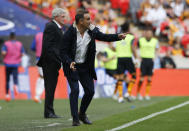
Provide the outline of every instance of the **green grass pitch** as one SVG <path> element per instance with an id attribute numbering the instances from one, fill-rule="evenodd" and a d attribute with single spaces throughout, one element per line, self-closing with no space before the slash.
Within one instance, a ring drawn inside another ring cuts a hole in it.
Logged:
<path id="1" fill-rule="evenodd" d="M 34 102 L 30 100 L 13 100 L 7 103 L 3 100 L 0 100 L 0 131 L 62 131 L 66 130 L 71 131 L 101 131 L 108 130 L 113 128 L 118 127 L 124 124 L 144 117 L 153 113 L 158 112 L 177 105 L 189 100 L 189 97 L 154 97 L 149 101 L 140 101 L 136 100 L 131 103 L 126 102 L 120 104 L 110 98 L 93 99 L 93 100 L 87 112 L 90 120 L 93 121 L 93 125 L 86 125 L 82 124 L 78 127 L 71 127 L 72 122 L 70 112 L 69 100 L 55 100 L 54 105 L 56 114 L 63 116 L 63 118 L 59 119 L 44 119 L 43 117 L 44 103 L 39 104 Z M 189 105 L 187 105 L 182 107 L 166 113 L 141 122 L 126 128 L 121 130 L 130 131 L 189 131 Z"/>

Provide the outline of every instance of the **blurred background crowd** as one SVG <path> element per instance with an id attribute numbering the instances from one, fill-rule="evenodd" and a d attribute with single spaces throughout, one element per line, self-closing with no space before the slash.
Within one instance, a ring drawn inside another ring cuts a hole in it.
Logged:
<path id="1" fill-rule="evenodd" d="M 146 27 L 151 26 L 153 27 L 154 36 L 158 38 L 160 42 L 160 48 L 156 63 L 158 63 L 158 60 L 162 60 L 166 57 L 171 57 L 173 60 L 177 68 L 189 68 L 189 9 L 189 0 L 2 0 L 7 1 L 15 3 L 20 6 L 24 7 L 35 14 L 43 16 L 47 20 L 51 18 L 51 12 L 53 8 L 58 7 L 63 8 L 67 10 L 68 16 L 66 22 L 68 26 L 73 23 L 75 14 L 79 8 L 83 8 L 89 10 L 91 16 L 92 22 L 100 28 L 102 32 L 107 33 L 119 33 L 121 25 L 129 21 L 131 29 L 130 32 L 134 34 L 137 39 L 143 35 L 143 31 Z M 26 24 L 24 25 L 31 28 L 36 31 L 30 35 L 26 34 L 19 35 L 16 30 L 10 30 L 7 32 L 16 31 L 14 32 L 20 36 L 16 37 L 21 40 L 27 52 L 31 58 L 30 64 L 33 65 L 36 63 L 34 61 L 35 57 L 34 53 L 30 51 L 30 46 L 33 41 L 34 36 L 39 32 L 43 31 L 43 27 L 37 28 L 39 27 L 35 25 L 35 21 L 34 24 Z M 97 42 L 97 51 L 101 51 L 108 45 L 101 42 Z M 2 33 L 0 33 L 1 43 L 9 38 Z M 13 11 L 7 10 L 10 14 Z M 19 14 L 23 17 L 26 17 L 22 14 Z M 2 56 L 0 61 L 2 64 Z M 11 18 L 14 19 L 14 17 Z"/>

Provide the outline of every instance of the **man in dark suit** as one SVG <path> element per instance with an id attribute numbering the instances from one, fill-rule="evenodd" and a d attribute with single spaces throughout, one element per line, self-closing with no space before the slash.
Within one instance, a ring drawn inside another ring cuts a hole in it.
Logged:
<path id="1" fill-rule="evenodd" d="M 61 49 L 60 52 L 63 65 L 63 68 L 65 76 L 66 76 L 70 86 L 71 90 L 70 96 L 70 100 L 71 114 L 73 118 L 73 122 L 72 125 L 75 126 L 79 126 L 80 124 L 79 120 L 80 120 L 85 124 L 92 124 L 92 122 L 87 118 L 86 111 L 93 97 L 94 93 L 94 86 L 93 79 L 97 79 L 95 71 L 94 64 L 96 49 L 95 39 L 111 42 L 112 41 L 116 41 L 125 38 L 125 34 L 104 34 L 100 32 L 98 28 L 91 24 L 90 16 L 88 11 L 84 11 L 77 14 L 76 14 L 75 18 L 75 22 L 68 30 L 64 35 L 63 40 L 65 42 L 61 45 Z M 80 82 L 83 87 L 84 91 L 84 95 L 82 99 L 80 109 L 78 114 L 78 104 L 79 86 L 78 81 L 80 81 Z"/>
<path id="2" fill-rule="evenodd" d="M 56 88 L 59 72 L 59 70 L 61 66 L 61 60 L 59 52 L 60 45 L 64 43 L 61 42 L 63 34 L 62 29 L 66 15 L 66 11 L 63 9 L 59 8 L 55 8 L 52 12 L 52 16 L 53 20 L 46 24 L 46 25 L 45 29 L 43 33 L 42 52 L 41 56 L 37 64 L 38 66 L 42 67 L 44 79 L 45 87 L 45 102 L 44 117 L 47 118 L 58 118 L 60 117 L 56 115 L 54 111 L 53 105 L 55 89 Z"/>

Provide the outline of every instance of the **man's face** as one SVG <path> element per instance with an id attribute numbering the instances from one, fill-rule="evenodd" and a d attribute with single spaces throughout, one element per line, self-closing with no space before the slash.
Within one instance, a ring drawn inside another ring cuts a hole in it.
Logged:
<path id="1" fill-rule="evenodd" d="M 91 24 L 90 14 L 88 13 L 86 14 L 84 14 L 84 18 L 82 24 L 84 28 L 88 29 L 90 24 Z"/>
<path id="2" fill-rule="evenodd" d="M 56 17 L 55 19 L 62 27 L 64 24 L 64 20 L 66 19 L 66 15 L 67 14 L 63 13 L 62 14 Z"/>
<path id="3" fill-rule="evenodd" d="M 109 43 L 109 48 L 113 50 L 114 52 L 116 50 L 113 43 Z"/>
<path id="4" fill-rule="evenodd" d="M 147 30 L 146 33 L 146 38 L 148 39 L 152 39 L 150 38 L 154 35 L 153 34 L 151 30 Z"/>

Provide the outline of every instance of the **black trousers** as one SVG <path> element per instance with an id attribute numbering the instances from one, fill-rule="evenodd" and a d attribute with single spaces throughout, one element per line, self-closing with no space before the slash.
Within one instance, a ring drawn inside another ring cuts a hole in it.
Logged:
<path id="1" fill-rule="evenodd" d="M 84 95 L 81 102 L 80 109 L 80 114 L 85 114 L 86 111 L 94 95 L 94 84 L 93 79 L 89 74 L 88 68 L 84 65 L 76 65 L 76 69 L 77 69 L 76 73 L 78 76 L 80 82 L 84 90 Z M 73 118 L 73 120 L 78 120 L 78 103 L 79 89 L 79 85 L 78 80 L 72 79 L 68 77 L 67 78 L 67 79 L 71 89 L 71 92 L 69 96 L 70 102 L 71 114 Z"/>
<path id="2" fill-rule="evenodd" d="M 13 75 L 13 79 L 14 85 L 18 85 L 18 67 L 7 67 L 6 65 L 5 69 L 6 67 L 6 94 L 8 94 L 10 86 L 9 85 L 10 77 L 11 73 Z"/>
<path id="3" fill-rule="evenodd" d="M 54 96 L 57 83 L 58 80 L 59 70 L 61 66 L 61 64 L 59 63 L 52 62 L 42 67 L 43 71 L 44 78 L 45 92 L 45 101 L 44 116 L 47 116 L 52 113 L 53 114 L 55 114 L 53 106 Z"/>

